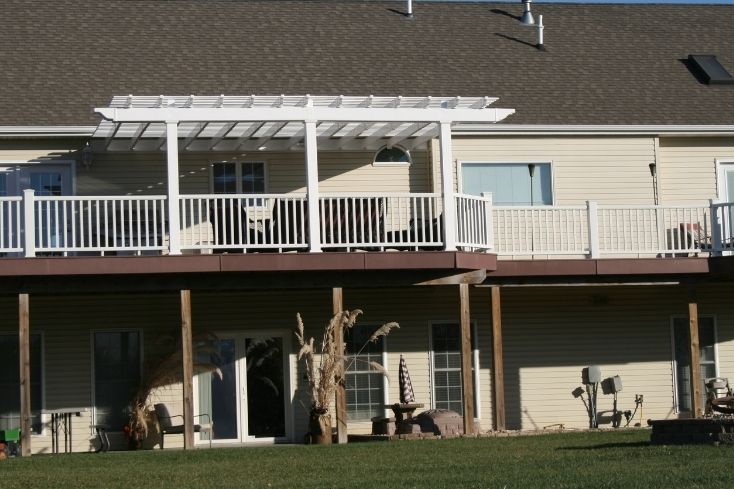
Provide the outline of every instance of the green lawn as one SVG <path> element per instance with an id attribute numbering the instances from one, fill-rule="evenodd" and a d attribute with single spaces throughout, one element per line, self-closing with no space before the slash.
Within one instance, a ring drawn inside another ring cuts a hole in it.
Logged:
<path id="1" fill-rule="evenodd" d="M 523 437 L 358 443 L 341 446 L 288 446 L 157 451 L 121 452 L 102 454 L 46 455 L 0 461 L 0 483 L 2 487 L 105 488 L 206 488 L 210 487 L 315 488 L 344 487 L 375 488 L 529 488 L 542 487 L 585 488 L 602 487 L 639 488 L 712 488 L 729 486 L 734 478 L 730 469 L 734 448 L 722 446 L 648 446 L 649 430 L 598 433 L 573 433 Z"/>

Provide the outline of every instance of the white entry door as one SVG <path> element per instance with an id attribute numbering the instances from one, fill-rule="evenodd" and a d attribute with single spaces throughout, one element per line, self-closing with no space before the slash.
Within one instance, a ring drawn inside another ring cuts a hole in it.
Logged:
<path id="1" fill-rule="evenodd" d="M 284 347 L 285 340 L 283 335 L 255 334 L 222 334 L 213 343 L 212 351 L 207 353 L 207 357 L 198 360 L 218 368 L 219 372 L 198 374 L 196 378 L 198 395 L 197 414 L 209 414 L 213 425 L 212 438 L 213 443 L 239 443 L 253 441 L 273 441 L 289 438 L 290 396 L 288 356 Z M 200 434 L 200 441 L 208 441 L 207 434 Z M 199 421 L 206 422 L 206 418 Z"/>

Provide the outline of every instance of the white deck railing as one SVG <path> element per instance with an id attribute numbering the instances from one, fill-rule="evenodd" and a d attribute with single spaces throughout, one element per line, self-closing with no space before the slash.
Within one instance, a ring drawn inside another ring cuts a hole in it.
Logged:
<path id="1" fill-rule="evenodd" d="M 628 255 L 649 256 L 698 253 L 702 251 L 711 251 L 711 206 L 697 206 L 643 205 L 635 206 L 599 205 L 594 202 L 587 202 L 586 206 L 505 206 L 492 208 L 495 238 L 495 250 L 500 255 L 522 256 L 527 255 L 579 255 L 595 258 Z"/>
<path id="2" fill-rule="evenodd" d="M 286 249 L 298 249 L 307 247 L 308 214 L 305 195 L 297 194 L 262 194 L 218 195 L 182 195 L 180 200 L 181 236 L 181 250 L 194 250 L 222 249 L 231 250 L 264 250 L 282 251 Z"/>
<path id="3" fill-rule="evenodd" d="M 729 256 L 734 248 L 734 203 L 711 203 L 711 214 L 713 221 L 711 236 L 711 245 L 712 251 L 719 254 L 725 253 Z M 701 240 L 705 240 L 708 236 L 704 235 Z"/>
<path id="4" fill-rule="evenodd" d="M 599 206 L 598 211 L 599 250 L 601 255 L 626 254 L 682 254 L 702 252 L 711 242 L 702 243 L 701 236 L 711 236 L 711 211 L 709 206 L 680 206 L 661 205 L 657 206 Z"/>
<path id="5" fill-rule="evenodd" d="M 19 253 L 23 251 L 23 214 L 22 197 L 0 197 L 0 253 Z"/>
<path id="6" fill-rule="evenodd" d="M 452 224 L 459 250 L 491 251 L 504 256 L 542 258 L 556 256 L 571 256 L 597 258 L 628 256 L 684 256 L 701 253 L 730 254 L 734 241 L 734 202 L 694 206 L 686 205 L 599 205 L 591 201 L 582 206 L 493 206 L 490 197 L 455 195 L 456 221 Z M 11 256 L 45 254 L 165 253 L 174 246 L 169 242 L 168 208 L 165 196 L 36 196 L 29 190 L 21 197 L 0 197 L 0 253 Z M 220 195 L 181 195 L 179 203 L 181 250 L 261 251 L 278 252 L 309 249 L 308 201 L 305 194 L 260 194 Z M 322 194 L 318 201 L 318 229 L 322 247 L 327 250 L 364 251 L 403 250 L 439 250 L 444 248 L 445 223 L 442 196 L 434 193 L 398 193 L 366 194 Z"/>
<path id="7" fill-rule="evenodd" d="M 588 207 L 574 206 L 498 206 L 493 208 L 493 221 L 495 240 L 495 250 L 499 255 L 583 255 L 589 253 L 590 246 L 589 241 Z"/>
<path id="8" fill-rule="evenodd" d="M 455 225 L 456 239 L 457 246 L 473 250 L 489 250 L 492 248 L 494 239 L 493 235 L 492 208 L 492 204 L 491 197 L 479 197 L 467 195 L 458 195 L 455 197 L 456 207 L 456 221 Z"/>
<path id="9" fill-rule="evenodd" d="M 107 252 L 125 252 L 129 253 L 160 252 L 165 249 L 164 241 L 167 234 L 165 211 L 165 197 L 157 196 L 82 197 L 70 196 L 36 196 L 26 190 L 24 197 L 24 229 L 34 229 L 36 233 L 26 233 L 24 239 L 24 251 L 26 256 L 32 256 L 36 253 Z"/>
<path id="10" fill-rule="evenodd" d="M 321 243 L 323 248 L 337 248 L 349 251 L 356 249 L 415 249 L 443 246 L 443 222 L 441 218 L 441 194 L 419 193 L 362 194 L 350 193 L 348 194 L 326 194 L 321 196 L 319 200 Z"/>

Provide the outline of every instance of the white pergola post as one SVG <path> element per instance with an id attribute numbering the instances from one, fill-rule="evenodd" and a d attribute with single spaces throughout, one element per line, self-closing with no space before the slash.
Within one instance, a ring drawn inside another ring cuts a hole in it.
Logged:
<path id="1" fill-rule="evenodd" d="M 308 214 L 309 244 L 309 252 L 322 252 L 321 243 L 319 213 L 318 176 L 318 169 L 316 121 L 308 120 L 305 123 L 305 142 L 306 164 L 307 190 Z"/>
<path id="2" fill-rule="evenodd" d="M 444 223 L 445 251 L 456 251 L 456 220 L 454 182 L 453 159 L 451 132 L 451 122 L 440 122 L 440 129 L 439 137 L 440 145 L 440 161 L 442 180 L 442 188 Z"/>
<path id="3" fill-rule="evenodd" d="M 167 165 L 167 195 L 169 238 L 169 254 L 174 255 L 181 255 L 179 201 L 180 199 L 179 188 L 178 121 L 166 121 L 166 143 Z"/>

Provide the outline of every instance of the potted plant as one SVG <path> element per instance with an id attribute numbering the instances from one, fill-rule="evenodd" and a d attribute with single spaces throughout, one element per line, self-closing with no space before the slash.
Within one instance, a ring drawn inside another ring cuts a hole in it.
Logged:
<path id="1" fill-rule="evenodd" d="M 338 385 L 343 385 L 347 368 L 345 364 L 346 353 L 344 345 L 340 348 L 337 342 L 337 334 L 340 330 L 343 338 L 345 333 L 355 325 L 358 316 L 362 314 L 362 310 L 356 309 L 352 311 L 342 311 L 335 314 L 324 329 L 322 340 L 317 351 L 313 337 L 306 339 L 304 332 L 304 325 L 301 316 L 297 313 L 297 329 L 295 333 L 299 345 L 298 360 L 304 359 L 310 401 L 309 412 L 309 426 L 312 443 L 321 444 L 332 443 L 332 429 L 331 416 L 329 410 Z M 399 328 L 398 323 L 390 322 L 384 324 L 373 332 L 354 358 L 358 356 L 368 343 L 377 341 L 380 337 L 385 336 L 394 328 Z M 383 367 L 376 362 L 369 362 L 369 368 L 386 373 Z M 318 366 L 315 362 L 318 353 Z"/>

